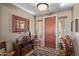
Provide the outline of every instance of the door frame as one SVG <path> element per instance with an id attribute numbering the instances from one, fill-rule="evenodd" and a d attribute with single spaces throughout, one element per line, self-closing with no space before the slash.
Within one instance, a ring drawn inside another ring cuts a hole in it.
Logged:
<path id="1" fill-rule="evenodd" d="M 45 46 L 45 18 L 50 17 L 51 17 L 55 16 L 56 18 L 56 32 L 55 33 L 56 35 L 55 46 L 57 50 L 57 44 L 58 46 L 57 42 L 58 44 L 57 35 L 57 15 L 51 15 L 49 16 L 44 16 L 43 19 L 43 46 Z"/>

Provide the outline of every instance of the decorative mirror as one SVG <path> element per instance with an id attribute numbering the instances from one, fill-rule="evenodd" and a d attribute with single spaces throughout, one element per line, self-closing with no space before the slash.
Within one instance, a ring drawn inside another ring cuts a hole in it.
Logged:
<path id="1" fill-rule="evenodd" d="M 24 32 L 29 31 L 29 20 L 25 18 L 13 15 L 12 16 L 12 32 Z"/>

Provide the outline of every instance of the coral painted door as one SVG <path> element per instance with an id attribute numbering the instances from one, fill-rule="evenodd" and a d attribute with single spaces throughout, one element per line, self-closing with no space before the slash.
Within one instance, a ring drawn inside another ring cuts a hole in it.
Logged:
<path id="1" fill-rule="evenodd" d="M 46 47 L 55 48 L 56 46 L 56 41 L 55 43 L 56 39 L 56 33 L 55 35 L 56 29 L 56 16 L 51 16 L 53 17 L 49 17 L 45 18 L 45 45 Z"/>

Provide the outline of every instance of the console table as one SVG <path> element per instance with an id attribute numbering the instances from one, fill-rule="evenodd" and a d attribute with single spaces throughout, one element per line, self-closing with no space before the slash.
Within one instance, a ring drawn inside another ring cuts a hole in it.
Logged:
<path id="1" fill-rule="evenodd" d="M 0 49 L 5 48 L 5 53 L 6 51 L 6 41 L 0 41 Z"/>
<path id="2" fill-rule="evenodd" d="M 33 40 L 30 40 L 24 43 L 23 41 L 19 41 L 18 43 L 14 45 L 14 51 L 16 51 L 16 56 L 20 56 L 25 55 L 29 52 L 34 49 L 34 47 Z"/>

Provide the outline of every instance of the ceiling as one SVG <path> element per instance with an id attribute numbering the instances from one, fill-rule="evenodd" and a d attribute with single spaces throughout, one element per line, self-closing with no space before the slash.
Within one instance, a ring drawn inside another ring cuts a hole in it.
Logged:
<path id="1" fill-rule="evenodd" d="M 48 3 L 49 7 L 46 11 L 42 11 L 38 10 L 37 5 L 39 3 L 13 3 L 14 5 L 32 14 L 33 15 L 37 16 L 42 15 L 53 13 L 57 12 L 58 11 L 66 10 L 67 9 L 71 9 L 72 8 L 74 4 L 72 3 Z"/>

